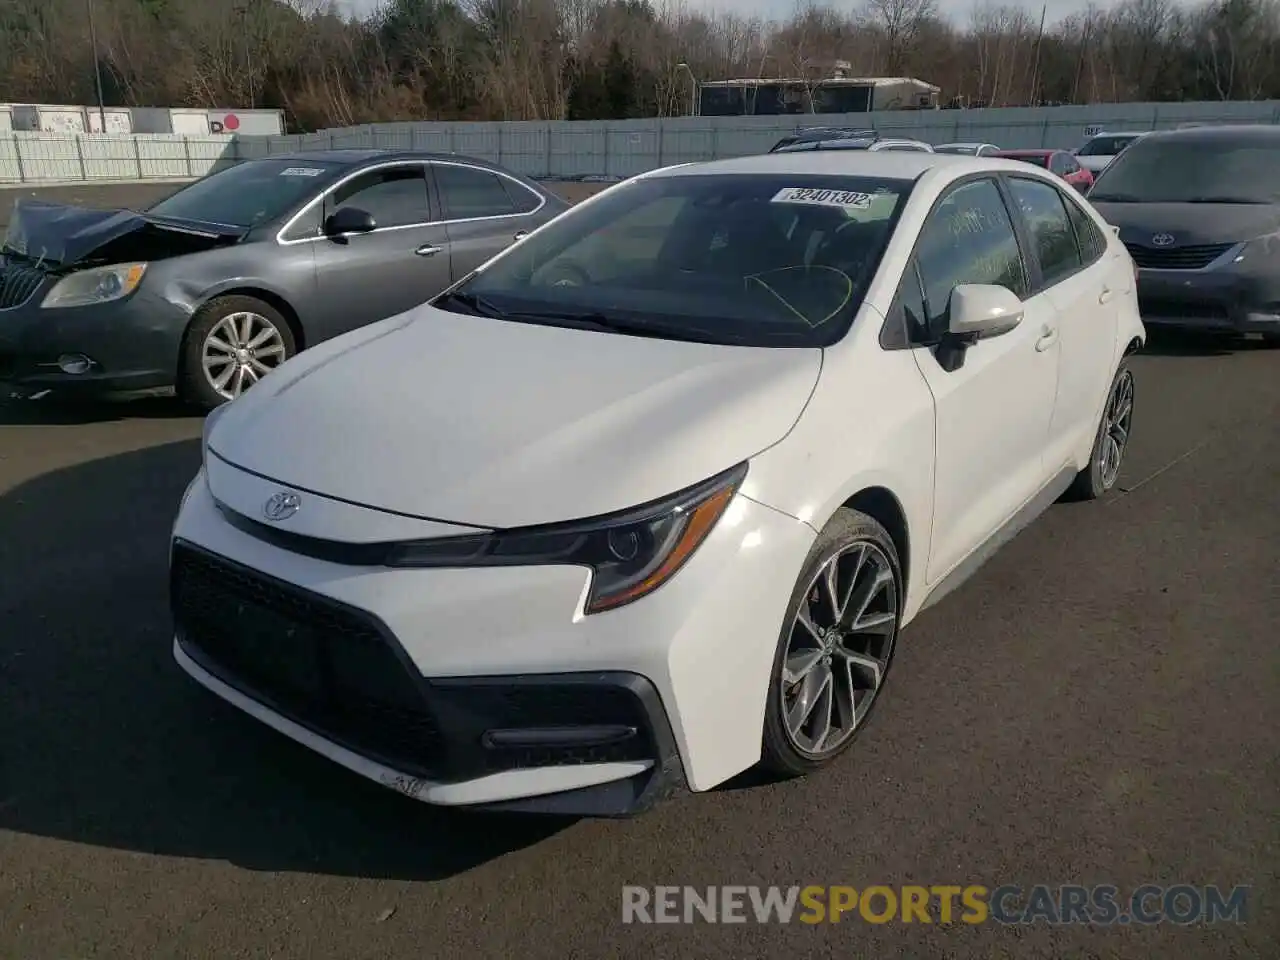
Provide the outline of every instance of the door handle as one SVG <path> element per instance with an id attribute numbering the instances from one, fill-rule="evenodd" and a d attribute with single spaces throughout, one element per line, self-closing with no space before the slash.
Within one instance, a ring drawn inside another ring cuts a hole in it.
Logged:
<path id="1" fill-rule="evenodd" d="M 415 254 L 419 256 L 430 257 L 440 252 L 442 248 L 431 244 L 425 244 L 414 250 Z"/>
<path id="2" fill-rule="evenodd" d="M 1099 296 L 1098 301 L 1101 304 L 1106 304 L 1112 299 L 1114 292 L 1108 287 L 1104 287 Z"/>
<path id="3" fill-rule="evenodd" d="M 1058 338 L 1058 329 L 1043 328 L 1042 335 L 1035 343 L 1035 348 L 1037 352 L 1042 352 L 1048 349 L 1056 343 Z"/>

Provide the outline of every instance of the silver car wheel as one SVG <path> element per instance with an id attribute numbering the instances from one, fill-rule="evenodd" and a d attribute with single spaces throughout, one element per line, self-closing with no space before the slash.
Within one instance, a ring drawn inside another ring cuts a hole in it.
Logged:
<path id="1" fill-rule="evenodd" d="M 201 355 L 204 374 L 211 388 L 224 399 L 233 400 L 287 359 L 285 344 L 280 332 L 272 322 L 262 315 L 251 312 L 235 312 L 221 319 L 210 331 L 203 344 Z"/>
<path id="2" fill-rule="evenodd" d="M 1132 419 L 1134 394 L 1134 379 L 1131 371 L 1125 370 L 1122 376 L 1116 381 L 1104 412 L 1102 431 L 1097 455 L 1099 476 L 1103 490 L 1110 490 L 1117 480 L 1129 438 Z"/>
<path id="3" fill-rule="evenodd" d="M 782 722 L 791 743 L 801 754 L 817 760 L 835 753 L 852 736 L 869 711 L 886 674 L 896 639 L 899 611 L 899 591 L 893 565 L 884 551 L 874 543 L 860 539 L 847 545 L 816 570 L 794 619 L 782 665 L 780 689 Z"/>

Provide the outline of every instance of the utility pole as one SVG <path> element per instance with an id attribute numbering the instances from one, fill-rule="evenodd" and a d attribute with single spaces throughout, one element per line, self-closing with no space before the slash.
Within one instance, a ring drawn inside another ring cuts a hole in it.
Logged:
<path id="1" fill-rule="evenodd" d="M 242 39 L 244 54 L 246 75 L 249 91 L 249 108 L 253 110 L 256 106 L 256 92 L 251 51 L 249 21 L 248 15 L 249 11 L 249 4 L 247 1 L 244 5 L 236 7 L 235 11 L 241 21 L 242 29 Z"/>
<path id="2" fill-rule="evenodd" d="M 93 53 L 97 101 L 100 117 L 100 133 L 107 134 L 100 59 L 99 56 L 94 17 L 94 0 L 86 0 L 88 25 Z"/>
<path id="3" fill-rule="evenodd" d="M 693 116 L 697 115 L 697 98 L 699 90 L 699 84 L 696 76 L 687 62 L 681 62 L 676 65 L 677 71 L 682 71 L 687 73 L 690 79 L 691 86 L 690 99 L 689 116 Z"/>
<path id="4" fill-rule="evenodd" d="M 1047 10 L 1047 3 L 1042 8 L 1042 12 L 1035 46 L 1034 63 L 1032 72 L 1030 98 L 1031 102 L 1029 106 L 1039 106 L 1039 98 L 1037 92 L 1040 82 L 1039 70 L 1040 66 L 1041 50 L 1043 40 Z"/>

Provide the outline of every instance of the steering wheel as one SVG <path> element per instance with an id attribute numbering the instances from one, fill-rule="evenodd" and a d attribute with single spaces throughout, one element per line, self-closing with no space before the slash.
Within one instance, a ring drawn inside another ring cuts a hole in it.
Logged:
<path id="1" fill-rule="evenodd" d="M 566 261 L 553 265 L 542 274 L 541 281 L 543 285 L 558 287 L 577 287 L 586 286 L 591 283 L 591 278 L 583 267 L 570 261 Z"/>

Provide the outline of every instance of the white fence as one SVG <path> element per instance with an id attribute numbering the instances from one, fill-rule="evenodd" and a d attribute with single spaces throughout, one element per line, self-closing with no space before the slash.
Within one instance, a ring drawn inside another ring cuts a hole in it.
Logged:
<path id="1" fill-rule="evenodd" d="M 778 139 L 808 125 L 842 125 L 874 128 L 886 134 L 916 138 L 935 144 L 950 141 L 981 141 L 1009 148 L 1074 147 L 1096 130 L 1124 131 L 1166 129 L 1192 124 L 1243 123 L 1280 123 L 1280 101 L 1108 105 L 827 115 L 711 118 L 705 117 L 579 122 L 399 123 L 363 126 L 292 136 L 254 136 L 96 135 L 62 136 L 38 133 L 0 133 L 0 184 L 193 178 L 240 160 L 307 150 L 342 148 L 409 150 L 461 153 L 496 162 L 525 175 L 543 179 L 620 178 L 669 164 L 756 154 L 767 151 Z"/>

